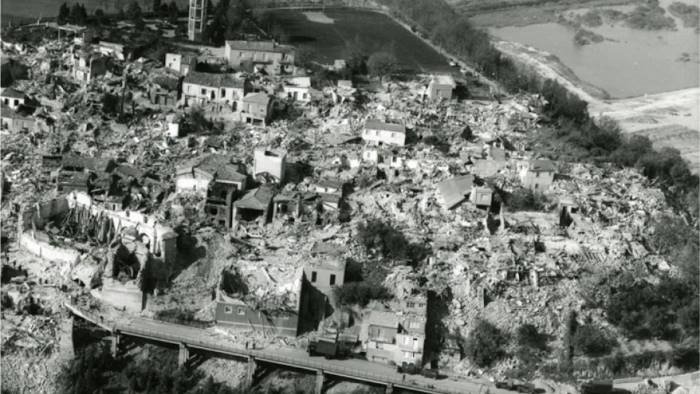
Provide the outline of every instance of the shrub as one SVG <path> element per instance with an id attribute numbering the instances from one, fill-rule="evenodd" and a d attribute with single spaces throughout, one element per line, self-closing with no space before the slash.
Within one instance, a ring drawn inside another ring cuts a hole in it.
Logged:
<path id="1" fill-rule="evenodd" d="M 582 326 L 578 327 L 573 337 L 573 343 L 576 350 L 579 351 L 588 356 L 596 357 L 608 354 L 617 343 L 614 339 L 609 336 L 602 330 L 598 327 L 591 324 L 587 324 Z"/>
<path id="2" fill-rule="evenodd" d="M 372 300 L 383 300 L 390 299 L 391 295 L 387 288 L 381 285 L 362 281 L 363 282 L 348 282 L 335 288 L 334 292 L 337 300 L 340 305 L 356 305 L 365 306 Z"/>
<path id="3" fill-rule="evenodd" d="M 367 251 L 377 250 L 385 257 L 398 260 L 407 260 L 413 263 L 416 263 L 426 258 L 430 251 L 424 246 L 419 244 L 411 243 L 407 240 L 403 233 L 387 222 L 377 219 L 373 219 L 358 226 L 358 238 L 360 243 L 364 246 Z"/>
<path id="4" fill-rule="evenodd" d="M 503 348 L 507 341 L 507 337 L 496 327 L 490 323 L 484 320 L 479 320 L 477 324 L 466 339 L 465 348 L 465 352 L 468 358 L 478 366 L 483 367 L 487 367 L 497 360 L 504 356 L 505 352 Z"/>
<path id="5" fill-rule="evenodd" d="M 542 194 L 526 188 L 520 188 L 515 190 L 510 194 L 506 196 L 506 205 L 513 211 L 544 211 L 548 201 L 546 197 Z"/>
<path id="6" fill-rule="evenodd" d="M 517 328 L 517 340 L 519 345 L 528 347 L 533 349 L 540 350 L 547 350 L 547 336 L 539 332 L 535 326 L 531 324 L 524 324 Z"/>

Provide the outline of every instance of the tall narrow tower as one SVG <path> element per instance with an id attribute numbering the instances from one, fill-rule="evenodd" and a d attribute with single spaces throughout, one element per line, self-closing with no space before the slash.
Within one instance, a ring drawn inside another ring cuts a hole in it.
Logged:
<path id="1" fill-rule="evenodd" d="M 192 41 L 200 39 L 206 24 L 206 11 L 207 0 L 189 0 L 188 30 L 188 38 Z"/>

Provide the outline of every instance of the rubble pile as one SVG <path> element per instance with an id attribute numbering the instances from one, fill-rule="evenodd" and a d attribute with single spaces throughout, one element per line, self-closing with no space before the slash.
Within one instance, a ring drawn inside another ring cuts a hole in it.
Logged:
<path id="1" fill-rule="evenodd" d="M 423 348 L 432 317 L 427 305 L 440 305 L 440 336 L 461 342 L 482 318 L 511 335 L 520 324 L 531 323 L 560 346 L 569 312 L 582 310 L 587 283 L 578 280 L 585 274 L 630 269 L 648 273 L 672 269 L 649 245 L 651 219 L 670 210 L 661 191 L 634 170 L 550 162 L 526 148 L 539 127 L 542 99 L 519 94 L 499 101 L 433 99 L 435 77 L 422 75 L 411 81 L 386 83 L 374 89 L 344 81 L 316 90 L 307 85 L 307 75 L 293 81 L 280 76 L 239 70 L 215 77 L 185 78 L 184 73 L 158 61 L 114 55 L 112 47 L 47 39 L 38 46 L 22 48 L 20 54 L 35 76 L 12 85 L 35 105 L 35 127 L 2 131 L 3 231 L 3 266 L 32 272 L 3 289 L 3 298 L 22 314 L 5 314 L 2 348 L 42 355 L 57 352 L 55 314 L 65 300 L 92 306 L 102 316 L 157 316 L 164 311 L 182 312 L 198 323 L 215 324 L 222 341 L 303 348 L 312 339 L 334 331 L 336 340 L 347 338 L 372 361 L 396 363 L 396 353 L 411 360 L 441 359 L 441 368 L 464 375 L 485 373 L 465 359 L 436 356 Z M 378 219 L 417 253 L 399 258 L 362 244 L 359 235 L 363 225 Z M 368 286 L 389 289 L 364 305 L 340 305 L 338 288 L 368 279 L 350 278 L 349 262 L 359 262 L 364 274 L 383 279 Z M 515 208 L 511 201 L 519 194 L 543 199 L 539 209 Z M 517 365 L 516 359 L 504 360 L 489 372 L 499 377 Z M 45 299 L 42 286 L 52 286 L 53 296 Z M 584 316 L 606 324 L 599 312 Z M 212 79 L 223 86 L 206 86 Z"/>

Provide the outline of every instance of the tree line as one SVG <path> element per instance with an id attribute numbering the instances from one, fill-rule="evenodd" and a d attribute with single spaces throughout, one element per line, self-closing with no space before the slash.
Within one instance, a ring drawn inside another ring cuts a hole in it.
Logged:
<path id="1" fill-rule="evenodd" d="M 158 0 L 153 0 L 151 11 L 144 11 L 136 0 L 132 0 L 129 4 L 126 9 L 120 9 L 118 13 L 115 17 L 119 20 L 129 20 L 139 25 L 143 25 L 143 17 L 146 15 L 156 16 L 162 18 L 167 18 L 169 22 L 175 23 L 180 12 L 174 0 L 168 3 Z M 94 11 L 93 15 L 89 15 L 83 3 L 75 3 L 71 6 L 64 2 L 59 8 L 57 19 L 59 25 L 69 24 L 84 25 L 100 25 L 105 23 L 107 16 L 103 10 L 99 8 Z"/>

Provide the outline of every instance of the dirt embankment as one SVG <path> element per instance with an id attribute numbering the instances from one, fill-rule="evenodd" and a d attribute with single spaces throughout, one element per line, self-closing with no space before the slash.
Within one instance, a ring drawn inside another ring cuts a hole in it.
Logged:
<path id="1" fill-rule="evenodd" d="M 623 99 L 609 99 L 605 91 L 580 80 L 572 71 L 551 54 L 517 43 L 500 41 L 495 44 L 496 48 L 522 66 L 546 79 L 553 79 L 588 103 L 589 112 L 593 117 L 607 116 L 617 120 L 624 132 L 648 136 L 657 148 L 670 147 L 678 149 L 686 160 L 690 163 L 694 173 L 700 172 L 700 87 Z"/>

